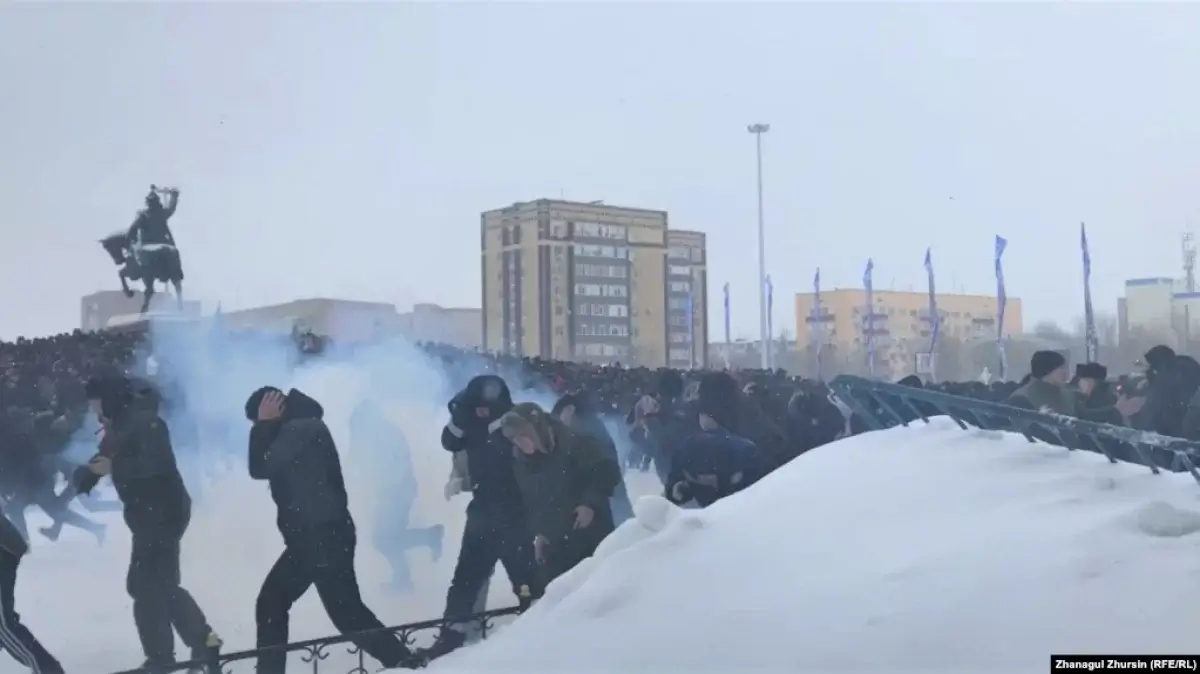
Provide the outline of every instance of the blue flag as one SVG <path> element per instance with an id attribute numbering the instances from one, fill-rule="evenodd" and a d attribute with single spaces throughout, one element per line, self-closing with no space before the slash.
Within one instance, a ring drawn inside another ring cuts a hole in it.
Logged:
<path id="1" fill-rule="evenodd" d="M 940 331 L 940 315 L 937 308 L 934 269 L 931 254 L 931 248 L 927 248 L 924 261 L 924 265 L 927 272 L 928 282 L 928 308 L 931 333 L 928 352 L 931 371 L 931 377 Z"/>
<path id="2" fill-rule="evenodd" d="M 811 326 L 812 340 L 814 344 L 814 370 L 818 381 L 822 381 L 822 350 L 825 339 L 820 290 L 820 270 L 818 267 L 814 276 L 813 286 L 814 300 L 811 315 Z"/>
<path id="3" fill-rule="evenodd" d="M 726 366 L 730 365 L 731 335 L 730 291 L 730 285 L 727 281 L 723 286 L 724 300 L 724 338 L 726 346 Z"/>
<path id="4" fill-rule="evenodd" d="M 873 260 L 869 258 L 863 276 L 863 282 L 865 293 L 865 303 L 863 321 L 863 329 L 866 348 L 867 370 L 869 376 L 875 377 L 874 331 L 873 286 L 872 278 L 873 274 Z"/>
<path id="5" fill-rule="evenodd" d="M 996 341 L 999 359 L 999 376 L 1001 380 L 1005 380 L 1007 376 L 1007 362 L 1003 331 L 1006 304 L 1007 300 L 1002 265 L 1002 258 L 1007 246 L 1007 240 L 996 234 L 995 239 L 995 273 L 997 281 L 997 306 Z"/>
<path id="6" fill-rule="evenodd" d="M 1098 361 L 1098 340 L 1095 325 L 1090 286 L 1091 262 L 1085 224 L 1081 222 L 1081 248 L 1084 277 L 1085 344 L 1087 362 L 1094 363 Z"/>
<path id="7" fill-rule="evenodd" d="M 767 302 L 767 343 L 762 347 L 766 349 L 768 368 L 774 368 L 773 311 L 773 285 L 770 274 L 765 279 Z"/>
<path id="8" fill-rule="evenodd" d="M 694 322 L 694 314 L 693 295 L 689 290 L 686 300 L 686 312 L 688 329 L 689 357 L 689 369 L 695 366 Z"/>

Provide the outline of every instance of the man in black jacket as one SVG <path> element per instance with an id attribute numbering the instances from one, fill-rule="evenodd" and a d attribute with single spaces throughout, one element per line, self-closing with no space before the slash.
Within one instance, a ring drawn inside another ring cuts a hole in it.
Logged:
<path id="1" fill-rule="evenodd" d="M 513 470 L 513 446 L 499 431 L 499 419 L 513 407 L 510 390 L 502 378 L 493 374 L 474 377 L 449 403 L 450 421 L 442 431 L 442 445 L 446 450 L 466 457 L 468 484 L 465 489 L 472 492 L 460 552 L 446 600 L 445 618 L 462 618 L 476 611 L 478 598 L 488 583 L 498 561 L 502 563 L 521 605 L 526 606 L 541 595 L 534 556 L 532 535 L 526 523 L 523 505 Z M 429 659 L 439 657 L 462 646 L 466 640 L 466 625 L 458 624 L 442 630 L 434 644 L 422 654 Z"/>
<path id="2" fill-rule="evenodd" d="M 86 390 L 88 398 L 105 429 L 99 453 L 75 473 L 77 491 L 87 494 L 104 475 L 111 475 L 117 494 L 124 506 L 124 519 L 132 534 L 132 549 L 126 589 L 133 599 L 134 619 L 147 660 L 143 668 L 147 672 L 172 671 L 175 666 L 173 627 L 191 650 L 191 660 L 214 660 L 221 643 L 192 596 L 181 585 L 181 541 L 190 521 L 191 501 L 176 464 L 166 423 L 158 415 L 158 399 L 137 389 L 131 381 L 123 377 L 89 380 Z"/>
<path id="3" fill-rule="evenodd" d="M 26 541 L 7 518 L 0 516 L 0 646 L 22 665 L 37 674 L 63 674 L 63 668 L 59 663 L 21 622 L 19 616 L 15 611 L 15 586 L 18 567 L 22 557 L 29 551 Z"/>
<path id="4" fill-rule="evenodd" d="M 342 634 L 384 629 L 384 625 L 362 601 L 354 566 L 357 533 L 349 509 L 338 452 L 319 403 L 294 388 L 286 396 L 277 388 L 265 387 L 253 393 L 245 405 L 246 416 L 254 423 L 250 435 L 248 468 L 253 479 L 267 480 L 278 510 L 277 523 L 286 547 L 264 581 L 256 602 L 257 647 L 261 649 L 288 643 L 290 607 L 314 584 L 331 621 Z M 416 666 L 410 649 L 393 633 L 381 632 L 354 639 L 356 645 L 387 668 Z M 257 674 L 285 674 L 286 652 L 271 649 L 258 657 Z"/>

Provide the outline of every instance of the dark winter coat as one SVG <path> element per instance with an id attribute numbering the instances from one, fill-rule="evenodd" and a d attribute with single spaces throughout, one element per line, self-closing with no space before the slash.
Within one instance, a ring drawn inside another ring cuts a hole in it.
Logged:
<path id="1" fill-rule="evenodd" d="M 1083 398 L 1078 391 L 1046 382 L 1032 377 L 1028 382 L 1012 393 L 1007 402 L 1013 406 L 1038 411 L 1043 407 L 1049 407 L 1051 413 L 1073 417 L 1093 422 L 1118 425 L 1124 422 L 1122 416 L 1116 407 L 1090 408 L 1083 404 Z"/>
<path id="2" fill-rule="evenodd" d="M 16 557 L 21 557 L 28 552 L 28 544 L 17 529 L 8 518 L 0 514 L 0 550 Z"/>
<path id="3" fill-rule="evenodd" d="M 792 452 L 796 456 L 822 445 L 832 442 L 844 431 L 845 421 L 840 409 L 826 397 L 815 392 L 797 392 L 788 403 L 787 421 Z"/>
<path id="4" fill-rule="evenodd" d="M 560 411 L 568 405 L 576 408 L 568 426 L 574 432 L 588 436 L 602 445 L 608 454 L 619 464 L 620 458 L 614 439 L 595 409 L 589 396 L 577 393 L 566 395 L 557 402 L 552 413 L 556 418 L 560 418 Z M 614 523 L 618 525 L 633 516 L 632 505 L 623 477 L 615 487 L 610 502 Z"/>
<path id="5" fill-rule="evenodd" d="M 521 517 L 522 508 L 520 495 L 512 470 L 512 446 L 499 432 L 499 419 L 512 408 L 511 394 L 503 379 L 494 375 L 484 375 L 473 378 L 449 403 L 450 418 L 441 435 L 443 449 L 456 453 L 466 453 L 468 489 L 473 495 L 468 511 L 511 517 Z M 478 417 L 476 410 L 487 408 L 486 417 Z"/>
<path id="6" fill-rule="evenodd" d="M 669 474 L 672 457 L 689 435 L 698 429 L 694 408 L 678 399 L 666 398 L 656 398 L 659 405 L 659 412 L 645 417 L 639 425 L 636 411 L 631 411 L 627 418 L 630 427 L 630 440 L 643 453 L 653 459 L 656 471 L 661 479 L 665 482 Z"/>
<path id="7" fill-rule="evenodd" d="M 522 403 L 502 419 L 504 429 L 535 436 L 543 450 L 531 455 L 515 450 L 514 473 L 522 498 L 532 533 L 545 537 L 552 545 L 564 545 L 570 539 L 582 539 L 589 548 L 587 554 L 614 528 L 609 500 L 621 477 L 620 464 L 602 445 L 590 436 L 575 432 L 533 403 Z M 592 523 L 584 530 L 573 529 L 578 506 L 587 506 L 595 513 Z"/>
<path id="8" fill-rule="evenodd" d="M 283 417 L 278 420 L 254 423 L 250 435 L 248 466 L 252 479 L 267 480 L 272 497 L 277 507 L 277 525 L 286 542 L 305 539 L 311 534 L 353 527 L 339 456 L 332 435 L 323 420 L 323 409 L 320 404 L 294 388 L 287 395 Z"/>
<path id="9" fill-rule="evenodd" d="M 672 466 L 672 471 L 667 484 L 666 497 L 679 505 L 694 499 L 699 505 L 706 507 L 719 500 L 752 485 L 772 470 L 774 462 L 753 443 L 747 439 L 730 433 L 723 429 L 700 431 L 688 439 Z M 676 496 L 674 486 L 683 484 L 681 498 Z"/>
<path id="10" fill-rule="evenodd" d="M 1187 413 L 1190 400 L 1197 391 L 1200 383 L 1200 367 L 1193 358 L 1186 356 L 1174 356 L 1166 366 L 1160 368 L 1156 366 L 1149 380 L 1145 403 L 1141 411 L 1135 418 L 1135 424 L 1138 428 L 1174 437 L 1184 437 L 1184 419 Z"/>
<path id="11" fill-rule="evenodd" d="M 119 498 L 123 504 L 125 521 L 134 533 L 144 530 L 185 526 L 190 517 L 191 501 L 177 465 L 167 424 L 158 415 L 158 398 L 135 396 L 123 404 L 116 401 L 116 396 L 102 402 L 104 416 L 108 419 L 98 453 L 111 459 L 111 478 Z M 88 492 L 99 479 L 83 465 L 76 472 L 76 484 L 81 492 Z"/>

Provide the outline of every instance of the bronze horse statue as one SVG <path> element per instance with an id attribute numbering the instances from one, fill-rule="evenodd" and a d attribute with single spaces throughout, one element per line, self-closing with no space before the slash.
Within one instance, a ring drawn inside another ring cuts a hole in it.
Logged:
<path id="1" fill-rule="evenodd" d="M 157 281 L 170 284 L 174 287 L 179 309 L 183 308 L 182 280 L 183 274 L 179 253 L 166 222 L 175 211 L 178 190 L 160 189 L 152 185 L 150 193 L 146 199 L 147 209 L 139 212 L 138 219 L 128 231 L 118 231 L 101 240 L 101 244 L 117 266 L 122 290 L 128 298 L 134 295 L 127 281 L 134 280 L 142 281 L 144 289 L 141 313 L 145 314 L 149 310 Z M 168 195 L 169 203 L 164 207 L 158 197 L 160 192 Z"/>

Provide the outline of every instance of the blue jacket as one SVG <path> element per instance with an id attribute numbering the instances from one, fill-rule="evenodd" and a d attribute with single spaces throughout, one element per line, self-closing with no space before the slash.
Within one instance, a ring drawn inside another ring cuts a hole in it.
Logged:
<path id="1" fill-rule="evenodd" d="M 670 473 L 666 486 L 666 497 L 680 505 L 694 499 L 700 506 L 705 507 L 756 482 L 770 471 L 772 463 L 753 442 L 722 429 L 710 431 L 700 431 L 689 436 L 682 444 L 672 460 Z M 681 498 L 676 498 L 674 486 L 680 484 Z"/>

